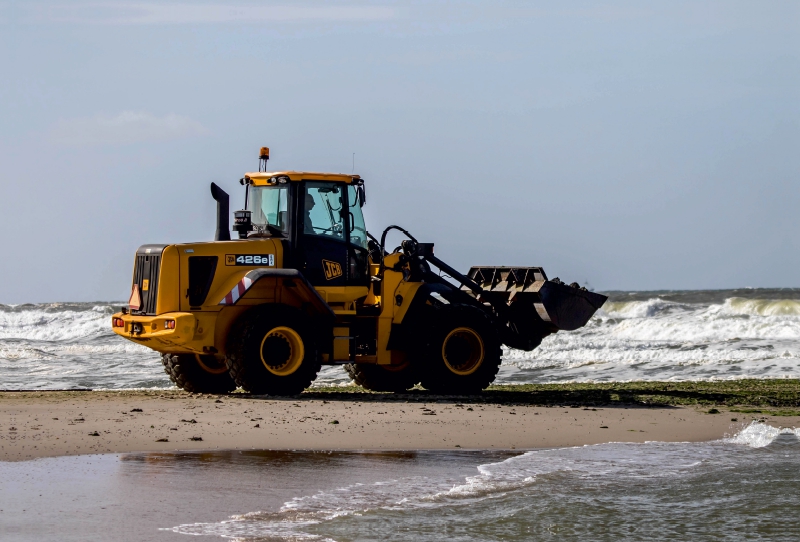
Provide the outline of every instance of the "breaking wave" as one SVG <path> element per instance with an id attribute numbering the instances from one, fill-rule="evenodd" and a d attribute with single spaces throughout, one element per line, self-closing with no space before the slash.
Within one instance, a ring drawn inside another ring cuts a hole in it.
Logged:
<path id="1" fill-rule="evenodd" d="M 107 336 L 110 332 L 109 317 L 114 312 L 111 306 L 94 305 L 83 307 L 74 305 L 50 304 L 48 305 L 29 305 L 11 308 L 6 306 L 0 308 L 0 339 L 10 339 L 55 342 L 62 342 Z"/>
<path id="2" fill-rule="evenodd" d="M 784 294 L 784 291 L 762 292 L 755 290 L 750 297 L 733 296 L 713 298 L 713 292 L 701 292 L 702 301 L 680 297 L 671 300 L 667 295 L 627 301 L 628 294 L 613 295 L 585 327 L 573 332 L 561 332 L 545 338 L 540 347 L 530 353 L 506 348 L 500 376 L 508 382 L 600 381 L 621 380 L 679 380 L 751 378 L 797 378 L 800 374 L 800 300 L 752 297 L 759 294 Z"/>
<path id="3" fill-rule="evenodd" d="M 724 439 L 725 443 L 744 445 L 754 448 L 762 448 L 770 445 L 783 435 L 791 435 L 800 438 L 800 428 L 790 428 L 782 427 L 778 428 L 762 422 L 755 421 L 731 437 Z"/>
<path id="4" fill-rule="evenodd" d="M 146 347 L 121 339 L 111 331 L 110 317 L 119 305 L 84 303 L 53 303 L 48 304 L 9 306 L 0 304 L 0 377 L 3 389 L 125 388 L 152 387 L 169 388 L 171 384 L 163 372 L 158 355 Z"/>
<path id="5" fill-rule="evenodd" d="M 640 292 L 615 292 L 584 328 L 573 332 L 561 332 L 547 337 L 532 353 L 505 348 L 497 383 L 535 383 L 577 381 L 690 380 L 750 378 L 800 378 L 800 290 L 754 290 L 644 293 Z M 0 375 L 4 389 L 82 387 L 173 387 L 162 370 L 157 353 L 118 337 L 110 329 L 110 316 L 120 304 L 96 303 L 56 303 L 32 305 L 0 306 Z M 314 385 L 339 386 L 352 382 L 340 366 L 324 367 Z"/>

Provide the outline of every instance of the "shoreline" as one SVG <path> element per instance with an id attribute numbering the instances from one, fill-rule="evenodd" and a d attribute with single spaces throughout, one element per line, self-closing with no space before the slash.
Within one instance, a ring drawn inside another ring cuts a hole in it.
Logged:
<path id="1" fill-rule="evenodd" d="M 325 390 L 313 389 L 295 397 L 277 398 L 236 393 L 228 395 L 191 394 L 181 391 L 48 391 L 0 392 L 0 461 L 20 461 L 49 457 L 93 454 L 239 450 L 374 451 L 447 450 L 524 450 L 617 442 L 678 441 L 690 442 L 716 440 L 734 434 L 757 418 L 775 426 L 800 427 L 800 412 L 796 412 L 793 396 L 797 380 L 771 394 L 757 393 L 770 408 L 698 401 L 688 405 L 660 404 L 651 398 L 644 404 L 639 395 L 620 396 L 619 390 L 641 388 L 642 383 L 601 385 L 551 385 L 545 390 L 518 390 L 519 386 L 494 387 L 479 396 L 434 396 L 421 391 L 404 394 L 375 394 L 354 388 Z M 665 387 L 685 400 L 688 392 L 671 389 L 677 386 L 702 386 L 706 383 L 650 383 L 651 388 Z M 547 402 L 545 395 L 554 393 L 559 402 Z M 596 401 L 599 391 L 608 401 Z M 581 400 L 577 393 L 589 394 Z"/>

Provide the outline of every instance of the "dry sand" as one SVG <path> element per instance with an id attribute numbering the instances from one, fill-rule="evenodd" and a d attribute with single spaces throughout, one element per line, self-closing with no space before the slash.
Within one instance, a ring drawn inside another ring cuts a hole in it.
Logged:
<path id="1" fill-rule="evenodd" d="M 710 441 L 735 433 L 754 417 L 735 413 L 708 414 L 705 409 L 674 407 L 591 407 L 539 406 L 443 398 L 356 394 L 321 394 L 278 399 L 234 394 L 230 396 L 190 395 L 183 392 L 89 392 L 0 392 L 0 461 L 15 461 L 44 457 L 101 453 L 233 449 L 316 450 L 526 449 L 580 445 L 607 442 L 682 441 Z M 771 421 L 774 426 L 799 426 L 800 417 L 782 417 Z"/>

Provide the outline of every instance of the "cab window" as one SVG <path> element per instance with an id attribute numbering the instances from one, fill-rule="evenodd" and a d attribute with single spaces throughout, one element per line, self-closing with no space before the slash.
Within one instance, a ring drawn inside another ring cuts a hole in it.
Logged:
<path id="1" fill-rule="evenodd" d="M 342 213 L 344 201 L 342 188 L 335 183 L 307 181 L 304 195 L 303 234 L 322 236 L 337 239 L 344 240 L 345 234 Z"/>
<path id="2" fill-rule="evenodd" d="M 268 225 L 281 230 L 284 234 L 288 232 L 287 215 L 288 187 L 284 186 L 278 187 L 271 187 L 249 186 L 248 207 L 252 212 L 252 223 L 256 232 L 266 231 L 266 226 Z"/>

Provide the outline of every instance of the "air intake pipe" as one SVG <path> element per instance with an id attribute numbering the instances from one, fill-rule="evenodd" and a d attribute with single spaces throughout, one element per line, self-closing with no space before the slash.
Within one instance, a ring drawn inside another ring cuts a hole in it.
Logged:
<path id="1" fill-rule="evenodd" d="M 231 240 L 230 234 L 229 217 L 229 195 L 217 185 L 212 182 L 210 187 L 212 196 L 217 201 L 217 228 L 215 234 L 215 241 L 227 241 Z"/>

